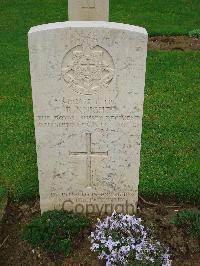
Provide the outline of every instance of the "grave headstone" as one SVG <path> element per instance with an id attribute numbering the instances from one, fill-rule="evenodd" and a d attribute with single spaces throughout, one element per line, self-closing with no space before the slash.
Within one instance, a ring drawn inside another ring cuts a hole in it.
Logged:
<path id="1" fill-rule="evenodd" d="M 114 209 L 121 212 L 135 213 L 138 196 L 138 191 L 141 139 L 145 75 L 147 47 L 147 34 L 145 29 L 138 27 L 116 23 L 102 22 L 62 22 L 33 27 L 29 32 L 29 47 L 32 89 L 39 176 L 41 210 L 64 209 L 76 212 L 111 213 Z"/>
<path id="2" fill-rule="evenodd" d="M 71 21 L 108 21 L 109 19 L 109 0 L 68 0 L 68 19 Z"/>

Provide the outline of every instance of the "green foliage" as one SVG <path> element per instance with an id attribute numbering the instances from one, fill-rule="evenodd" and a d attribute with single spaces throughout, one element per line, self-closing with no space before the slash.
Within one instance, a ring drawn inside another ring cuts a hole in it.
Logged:
<path id="1" fill-rule="evenodd" d="M 6 194 L 6 190 L 2 187 L 0 187 L 0 200 L 4 198 L 5 198 Z"/>
<path id="2" fill-rule="evenodd" d="M 195 38 L 200 38 L 200 29 L 195 29 L 189 32 L 189 36 Z"/>
<path id="3" fill-rule="evenodd" d="M 0 187 L 0 221 L 4 213 L 7 202 L 7 194 L 6 190 L 2 187 Z"/>
<path id="4" fill-rule="evenodd" d="M 49 252 L 55 254 L 59 253 L 63 254 L 67 257 L 69 255 L 74 243 L 76 237 L 83 233 L 83 230 L 89 225 L 89 221 L 86 217 L 78 215 L 63 211 L 58 211 L 49 211 L 44 213 L 39 217 L 35 219 L 25 226 L 22 235 L 22 239 L 28 241 L 32 247 L 40 247 Z"/>
<path id="5" fill-rule="evenodd" d="M 195 210 L 182 210 L 178 212 L 176 218 L 171 222 L 174 224 L 178 226 L 180 226 L 186 229 L 186 232 L 194 236 L 200 236 L 200 212 Z"/>

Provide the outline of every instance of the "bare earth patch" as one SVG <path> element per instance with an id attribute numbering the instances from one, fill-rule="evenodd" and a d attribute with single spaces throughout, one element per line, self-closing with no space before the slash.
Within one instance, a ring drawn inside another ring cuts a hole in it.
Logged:
<path id="1" fill-rule="evenodd" d="M 149 50 L 170 50 L 193 51 L 200 51 L 200 39 L 188 37 L 189 36 L 154 36 L 156 37 L 151 37 L 149 38 L 148 47 Z"/>
<path id="2" fill-rule="evenodd" d="M 86 231 L 82 239 L 77 240 L 75 244 L 73 253 L 70 258 L 65 258 L 61 256 L 54 257 L 39 249 L 33 249 L 25 242 L 21 240 L 20 236 L 23 226 L 28 222 L 40 214 L 39 203 L 33 201 L 25 204 L 17 204 L 9 203 L 3 222 L 0 235 L 0 261 L 1 266 L 29 266 L 43 265 L 46 266 L 76 266 L 81 265 L 90 266 L 106 265 L 102 262 L 98 261 L 93 253 L 91 253 L 89 249 L 90 245 L 88 238 L 88 236 L 93 227 Z M 153 228 L 155 235 L 155 237 L 165 243 L 169 247 L 172 254 L 173 264 L 183 266 L 187 265 L 196 266 L 200 266 L 200 238 L 193 238 L 187 235 L 183 229 L 179 229 L 174 225 L 170 223 L 172 219 L 181 208 L 194 208 L 191 206 L 183 206 L 179 208 L 172 207 L 167 209 L 164 205 L 152 206 L 140 202 L 138 214 L 147 226 Z M 97 217 L 91 217 L 94 225 Z"/>

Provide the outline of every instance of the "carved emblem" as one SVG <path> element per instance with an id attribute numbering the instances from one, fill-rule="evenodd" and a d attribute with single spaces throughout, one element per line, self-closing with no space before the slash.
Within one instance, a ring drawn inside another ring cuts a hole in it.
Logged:
<path id="1" fill-rule="evenodd" d="M 79 93 L 91 94 L 92 92 L 102 88 L 108 87 L 113 79 L 114 75 L 114 64 L 112 58 L 108 52 L 103 48 L 99 46 L 91 47 L 84 47 L 84 45 L 80 45 L 71 49 L 66 55 L 63 60 L 62 69 L 62 76 L 68 87 L 72 88 Z"/>

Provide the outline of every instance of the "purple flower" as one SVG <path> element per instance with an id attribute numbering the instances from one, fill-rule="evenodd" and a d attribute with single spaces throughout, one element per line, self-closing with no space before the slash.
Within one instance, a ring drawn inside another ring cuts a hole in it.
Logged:
<path id="1" fill-rule="evenodd" d="M 135 255 L 135 260 L 144 262 L 146 264 L 150 263 L 154 263 L 155 259 L 159 259 L 163 266 L 170 266 L 171 264 L 169 252 L 160 242 L 155 240 L 151 237 L 150 237 L 142 224 L 142 220 L 133 215 L 134 216 L 119 214 L 115 212 L 110 216 L 106 217 L 101 223 L 100 219 L 97 223 L 95 231 L 91 233 L 90 239 L 92 245 L 91 250 L 98 253 L 98 258 L 106 260 L 106 265 L 111 266 L 133 264 L 129 260 L 130 251 Z"/>

